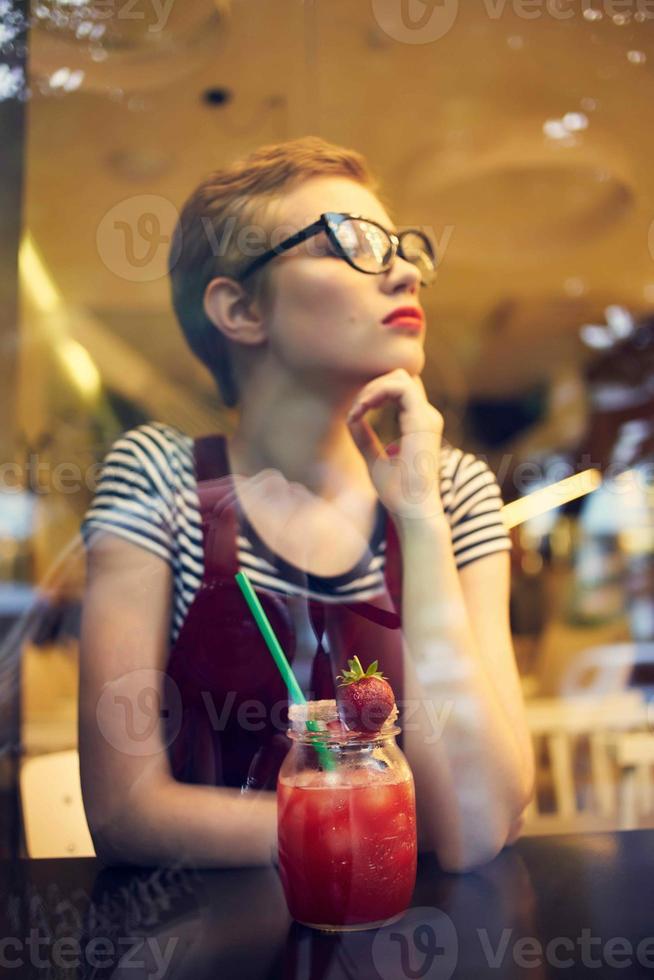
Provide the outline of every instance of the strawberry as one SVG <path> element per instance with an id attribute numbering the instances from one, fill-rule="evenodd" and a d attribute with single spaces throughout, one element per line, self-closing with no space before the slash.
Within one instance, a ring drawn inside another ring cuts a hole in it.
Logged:
<path id="1" fill-rule="evenodd" d="M 373 732 L 380 730 L 395 708 L 395 701 L 392 688 L 378 668 L 378 661 L 374 661 L 365 671 L 356 655 L 349 663 L 349 670 L 343 669 L 338 687 L 339 716 L 350 730 Z"/>

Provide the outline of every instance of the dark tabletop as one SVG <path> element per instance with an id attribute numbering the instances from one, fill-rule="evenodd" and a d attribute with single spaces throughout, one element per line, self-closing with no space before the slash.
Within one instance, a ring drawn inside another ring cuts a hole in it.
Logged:
<path id="1" fill-rule="evenodd" d="M 413 905 L 402 920 L 383 929 L 336 935 L 321 934 L 291 922 L 275 868 L 201 872 L 179 868 L 153 869 L 107 868 L 95 859 L 27 860 L 0 864 L 0 973 L 15 977 L 116 978 L 164 980 L 273 980 L 277 978 L 389 980 L 472 978 L 629 977 L 654 976 L 654 830 L 524 839 L 478 872 L 459 876 L 441 874 L 431 856 L 421 856 Z"/>

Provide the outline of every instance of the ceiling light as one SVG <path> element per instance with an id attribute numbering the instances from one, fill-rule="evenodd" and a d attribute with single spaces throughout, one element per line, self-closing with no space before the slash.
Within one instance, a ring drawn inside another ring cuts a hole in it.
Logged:
<path id="1" fill-rule="evenodd" d="M 588 346 L 597 350 L 603 350 L 611 348 L 614 343 L 614 339 L 608 329 L 603 325 L 586 324 L 580 328 L 580 335 L 583 342 Z"/>
<path id="2" fill-rule="evenodd" d="M 611 332 L 616 339 L 624 339 L 634 332 L 635 326 L 633 318 L 629 312 L 624 308 L 616 305 L 610 305 L 605 310 L 606 321 Z"/>
<path id="3" fill-rule="evenodd" d="M 10 67 L 9 65 L 0 63 L 0 101 L 21 97 L 24 91 L 25 74 L 20 66 Z"/>
<path id="4" fill-rule="evenodd" d="M 548 138 L 558 140 L 567 138 L 570 134 L 569 132 L 561 120 L 553 119 L 549 119 L 543 125 L 543 132 Z"/>
<path id="5" fill-rule="evenodd" d="M 573 132 L 583 130 L 588 127 L 588 119 L 585 114 L 577 112 L 567 112 L 563 118 L 563 124 L 568 130 Z"/>
<path id="6" fill-rule="evenodd" d="M 569 112 L 559 119 L 548 119 L 543 125 L 543 132 L 548 138 L 556 140 L 565 140 L 588 127 L 588 118 L 584 113 L 576 112 Z"/>

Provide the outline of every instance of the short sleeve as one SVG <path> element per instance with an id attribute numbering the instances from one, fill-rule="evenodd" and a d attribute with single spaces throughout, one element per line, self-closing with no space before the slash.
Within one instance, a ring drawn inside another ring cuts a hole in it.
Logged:
<path id="1" fill-rule="evenodd" d="M 464 453 L 458 449 L 450 449 L 441 471 L 441 489 L 444 505 L 450 524 L 453 550 L 456 566 L 460 568 L 490 554 L 511 550 L 511 540 L 502 518 L 503 503 L 500 490 L 495 477 L 485 461 L 469 453 Z"/>
<path id="2" fill-rule="evenodd" d="M 171 470 L 164 440 L 154 424 L 145 424 L 127 432 L 114 443 L 104 460 L 95 496 L 81 526 L 81 533 L 87 548 L 96 532 L 111 532 L 150 551 L 172 564 L 174 543 L 174 493 Z"/>

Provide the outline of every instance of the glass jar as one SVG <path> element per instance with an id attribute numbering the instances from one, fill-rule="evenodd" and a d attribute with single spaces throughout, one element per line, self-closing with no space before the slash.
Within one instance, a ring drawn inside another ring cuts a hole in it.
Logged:
<path id="1" fill-rule="evenodd" d="M 415 885 L 417 857 L 415 793 L 412 771 L 394 738 L 401 730 L 394 722 L 397 710 L 378 733 L 348 732 L 338 720 L 335 700 L 291 706 L 289 710 L 291 746 L 280 769 L 277 786 L 279 871 L 290 913 L 299 923 L 325 931 L 352 931 L 379 927 L 399 919 L 409 906 Z M 317 732 L 307 731 L 307 718 L 316 722 Z"/>

